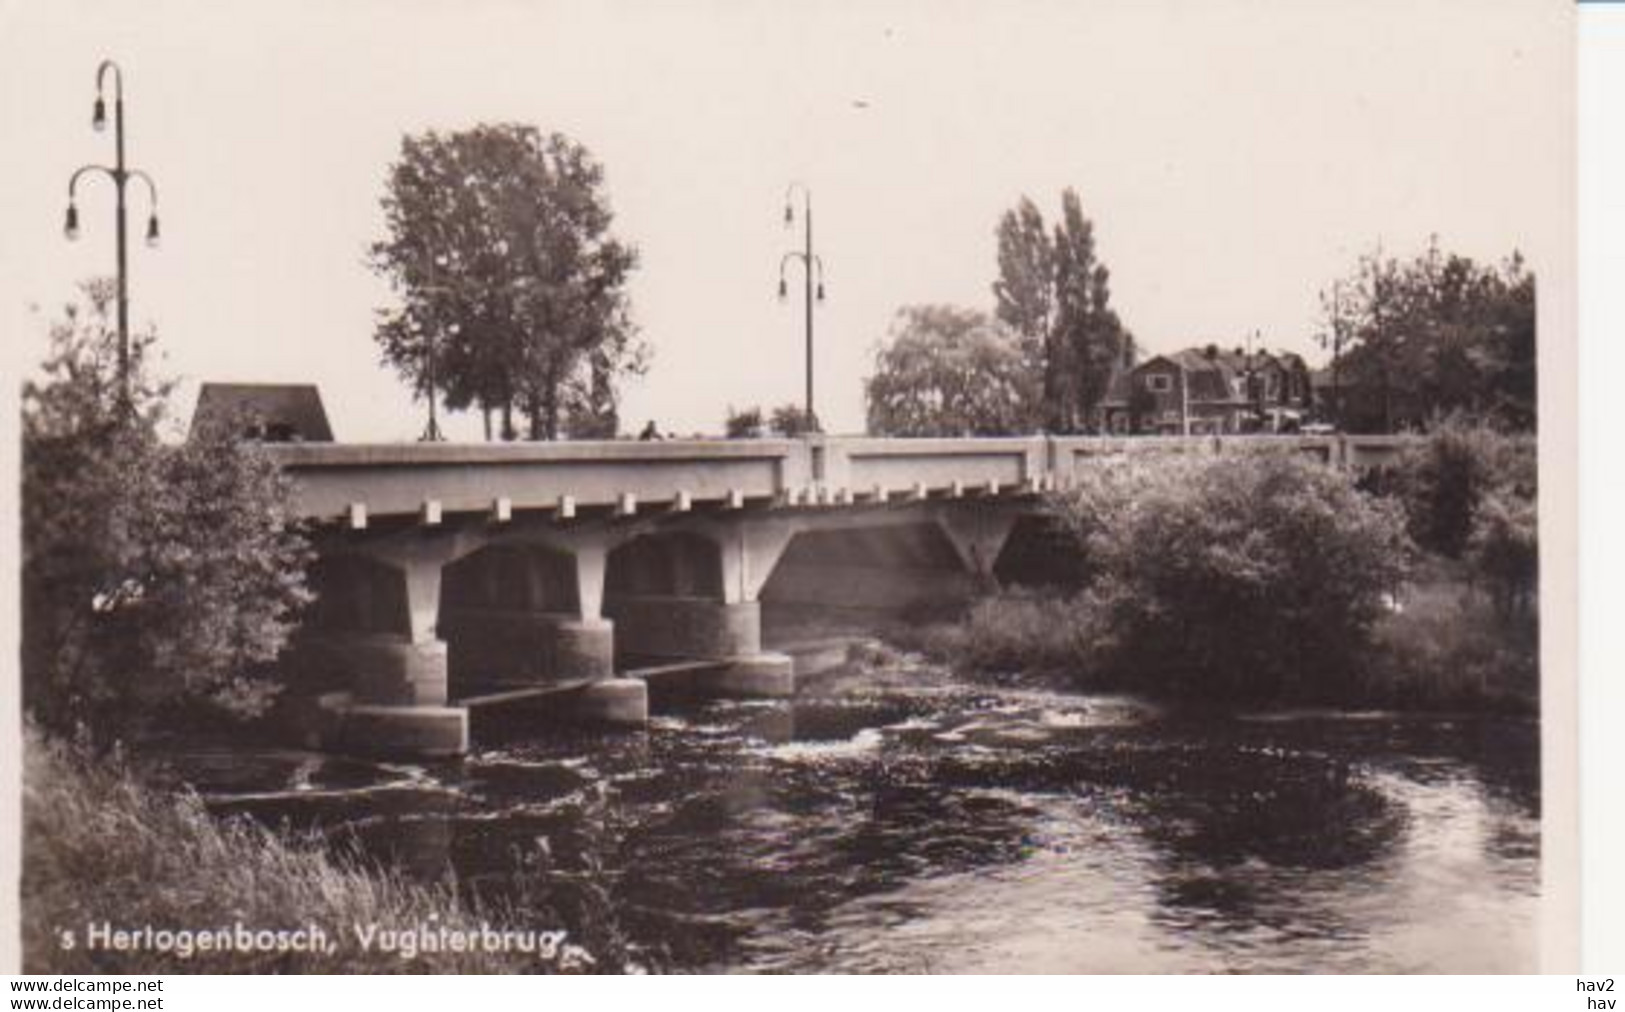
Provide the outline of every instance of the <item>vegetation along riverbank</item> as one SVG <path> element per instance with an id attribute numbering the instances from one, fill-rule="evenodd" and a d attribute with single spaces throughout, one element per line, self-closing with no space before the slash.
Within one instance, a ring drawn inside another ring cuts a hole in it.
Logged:
<path id="1" fill-rule="evenodd" d="M 52 740 L 31 729 L 25 734 L 23 920 L 24 965 L 29 973 L 557 973 L 628 969 L 627 953 L 608 919 L 583 910 L 577 919 L 597 926 L 583 934 L 562 931 L 550 904 L 485 904 L 452 882 L 418 884 L 346 853 L 318 837 L 274 833 L 245 817 L 221 819 L 210 814 L 198 797 L 136 770 L 131 762 Z"/>
<path id="2" fill-rule="evenodd" d="M 1162 458 L 1092 473 L 1076 488 L 1052 495 L 1045 532 L 1046 580 L 986 596 L 950 619 L 892 629 L 892 642 L 970 671 L 1059 675 L 1082 688 L 1124 690 L 1187 701 L 1534 711 L 1539 701 L 1534 438 L 1504 435 L 1483 427 L 1446 423 L 1406 455 L 1399 467 L 1358 482 L 1296 457 L 1223 455 L 1209 459 Z"/>

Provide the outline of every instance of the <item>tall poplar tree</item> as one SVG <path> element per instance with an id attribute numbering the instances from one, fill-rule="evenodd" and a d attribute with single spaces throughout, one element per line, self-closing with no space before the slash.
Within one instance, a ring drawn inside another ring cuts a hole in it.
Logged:
<path id="1" fill-rule="evenodd" d="M 1025 197 L 1002 218 L 997 230 L 999 275 L 993 286 L 997 318 L 1019 335 L 1021 348 L 1042 380 L 1042 414 L 1047 428 L 1058 433 L 1089 429 L 1115 370 L 1133 364 L 1134 342 L 1110 304 L 1109 270 L 1097 258 L 1092 224 L 1083 214 L 1077 193 L 1069 187 L 1062 194 L 1062 219 L 1050 230 L 1033 202 Z"/>

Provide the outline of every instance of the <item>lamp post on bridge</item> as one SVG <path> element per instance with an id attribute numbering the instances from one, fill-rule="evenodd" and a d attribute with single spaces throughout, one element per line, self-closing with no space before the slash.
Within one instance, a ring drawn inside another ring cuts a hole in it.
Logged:
<path id="1" fill-rule="evenodd" d="M 138 178 L 145 183 L 149 196 L 149 215 L 146 232 L 146 243 L 155 249 L 159 242 L 156 185 L 144 170 L 127 168 L 125 158 L 125 135 L 121 69 L 112 60 L 104 60 L 97 69 L 97 96 L 93 109 L 92 126 L 99 132 L 106 127 L 106 104 L 103 92 L 108 71 L 113 75 L 115 158 L 113 167 L 92 163 L 81 166 L 70 176 L 64 234 L 71 241 L 77 239 L 79 232 L 78 212 L 75 199 L 78 182 L 85 173 L 94 171 L 106 174 L 114 183 L 116 198 L 117 325 L 119 341 L 118 364 L 120 406 L 127 409 L 131 406 L 128 303 L 127 210 L 125 191 L 129 179 Z"/>
<path id="2" fill-rule="evenodd" d="M 437 411 L 437 367 L 439 336 L 438 314 L 426 310 L 428 320 L 425 329 L 425 372 L 426 396 L 428 403 L 428 422 L 419 442 L 445 442 L 445 437 L 438 424 Z M 455 289 L 451 286 L 434 282 L 416 286 L 415 291 L 428 295 L 454 295 Z M 430 277 L 434 277 L 438 274 L 439 258 L 432 258 Z M 448 328 L 457 327 L 455 321 Z"/>
<path id="3" fill-rule="evenodd" d="M 822 302 L 825 297 L 822 260 L 813 252 L 812 211 L 810 189 L 804 184 L 794 181 L 786 190 L 784 222 L 787 229 L 794 221 L 793 197 L 796 190 L 800 189 L 803 199 L 804 244 L 802 251 L 791 251 L 784 254 L 780 264 L 778 294 L 781 301 L 789 297 L 784 267 L 792 260 L 800 260 L 804 269 L 805 354 L 805 421 L 809 432 L 818 432 L 819 428 L 814 403 L 814 301 Z"/>

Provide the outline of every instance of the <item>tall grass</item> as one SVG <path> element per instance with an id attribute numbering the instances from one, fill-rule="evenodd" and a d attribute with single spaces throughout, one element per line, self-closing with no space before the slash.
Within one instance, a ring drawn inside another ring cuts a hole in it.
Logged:
<path id="1" fill-rule="evenodd" d="M 356 939 L 356 926 L 376 925 L 383 932 L 437 927 L 477 931 L 483 922 L 495 929 L 542 930 L 553 925 L 534 923 L 534 911 L 520 924 L 510 911 L 484 910 L 448 885 L 418 885 L 355 860 L 331 857 L 315 839 L 287 840 L 245 819 L 220 820 L 210 815 L 195 795 L 161 790 L 143 783 L 121 760 L 98 757 L 29 729 L 25 734 L 22 918 L 24 967 L 28 973 L 545 973 L 593 966 L 585 950 L 567 945 L 550 958 L 518 952 L 427 952 L 408 960 L 393 952 L 365 951 Z M 197 931 L 242 925 L 252 930 L 293 930 L 316 924 L 336 944 L 336 953 L 210 952 L 183 958 L 175 953 L 97 951 L 86 947 L 86 926 L 106 922 L 118 928 Z"/>

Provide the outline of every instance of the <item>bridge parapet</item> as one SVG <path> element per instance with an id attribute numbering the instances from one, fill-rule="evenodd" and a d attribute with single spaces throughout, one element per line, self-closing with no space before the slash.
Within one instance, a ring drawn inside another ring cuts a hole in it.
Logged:
<path id="1" fill-rule="evenodd" d="M 296 481 L 296 511 L 310 519 L 347 520 L 351 527 L 365 527 L 368 516 L 418 516 L 433 526 L 448 514 L 484 514 L 503 522 L 517 510 L 548 510 L 567 520 L 579 509 L 604 508 L 627 516 L 649 506 L 684 512 L 700 501 L 740 508 L 748 503 L 792 505 L 852 505 L 913 496 L 1024 493 L 1072 483 L 1087 468 L 1104 463 L 1166 454 L 1201 455 L 1293 450 L 1310 454 L 1334 466 L 1362 470 L 1390 465 L 1411 436 L 1228 435 L 1185 437 L 1052 436 L 900 439 L 854 437 L 760 440 L 602 441 L 508 444 L 277 444 L 265 448 Z"/>

